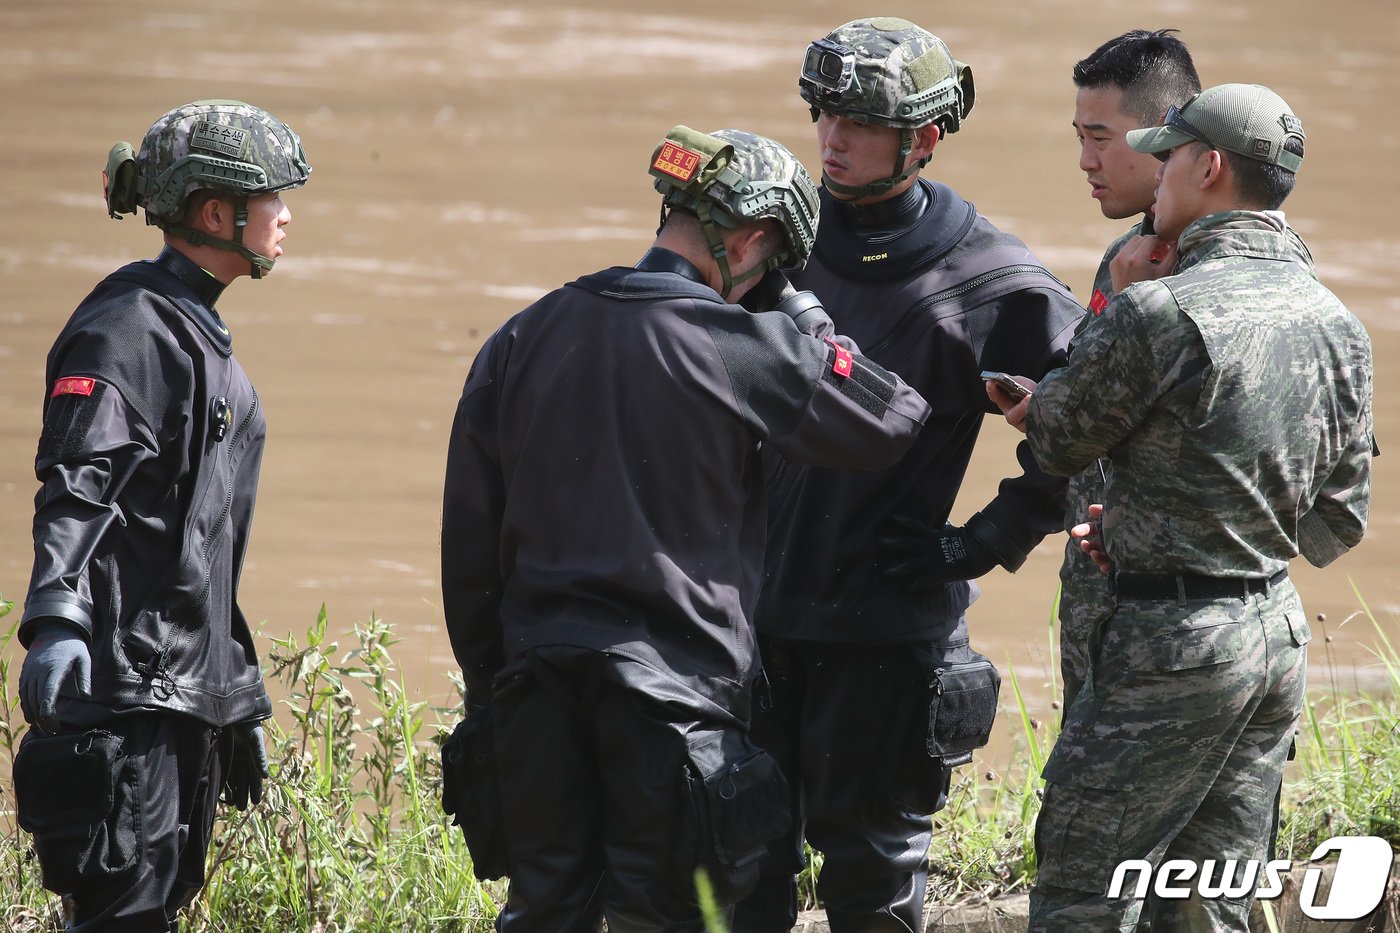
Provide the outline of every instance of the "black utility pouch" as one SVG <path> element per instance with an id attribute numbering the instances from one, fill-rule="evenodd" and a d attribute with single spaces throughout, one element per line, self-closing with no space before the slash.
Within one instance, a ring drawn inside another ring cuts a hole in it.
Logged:
<path id="1" fill-rule="evenodd" d="M 461 829 L 472 860 L 474 873 L 479 880 L 499 879 L 507 874 L 506 846 L 500 816 L 500 794 L 495 758 L 493 731 L 489 709 L 481 707 L 471 711 L 442 745 L 443 809 Z"/>
<path id="2" fill-rule="evenodd" d="M 999 674 L 990 659 L 969 650 L 970 660 L 944 663 L 933 671 L 926 684 L 927 716 L 920 714 L 916 720 L 917 735 L 910 735 L 896 770 L 894 793 L 896 801 L 911 813 L 932 814 L 946 807 L 953 768 L 971 763 L 973 750 L 987 744 L 995 716 L 1000 682 Z"/>
<path id="3" fill-rule="evenodd" d="M 934 671 L 929 687 L 929 709 L 927 743 L 927 755 L 943 758 L 948 765 L 964 764 L 971 760 L 971 751 L 987 745 L 996 713 L 1001 677 L 990 659 L 972 651 L 971 660 L 945 664 Z"/>
<path id="4" fill-rule="evenodd" d="M 790 830 L 792 821 L 788 785 L 775 760 L 766 752 L 752 744 L 744 733 L 734 729 L 694 731 L 686 738 L 691 782 L 699 798 L 700 863 L 710 874 L 717 898 L 723 903 L 733 902 L 751 890 L 758 877 L 758 861 L 768 852 L 768 844 Z"/>
<path id="5" fill-rule="evenodd" d="M 136 774 L 123 757 L 123 738 L 102 730 L 47 736 L 32 730 L 26 733 L 14 761 L 13 776 L 18 822 L 22 828 L 32 834 L 45 888 L 63 894 L 74 892 L 89 884 L 109 881 L 134 867 L 139 853 Z"/>

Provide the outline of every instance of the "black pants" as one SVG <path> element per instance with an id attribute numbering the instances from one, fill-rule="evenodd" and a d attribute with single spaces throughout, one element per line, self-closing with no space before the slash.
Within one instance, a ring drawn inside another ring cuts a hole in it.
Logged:
<path id="1" fill-rule="evenodd" d="M 700 730 L 735 728 L 695 721 L 692 712 L 662 703 L 608 676 L 606 655 L 583 651 L 569 658 L 533 659 L 530 668 L 506 680 L 494 692 L 491 708 L 510 883 L 508 900 L 496 923 L 500 933 L 597 933 L 605 916 L 612 933 L 702 933 L 704 926 L 695 891 L 694 870 L 707 862 L 714 848 L 696 820 L 701 805 L 687 781 L 688 737 Z M 740 891 L 718 879 L 720 904 L 731 903 L 751 887 L 758 874 L 754 865 Z"/>
<path id="2" fill-rule="evenodd" d="M 756 890 L 736 906 L 733 933 L 775 933 L 791 929 L 797 917 L 796 872 L 800 870 L 804 824 L 806 841 L 825 855 L 817 890 L 834 933 L 909 933 L 922 930 L 931 824 L 929 814 L 945 800 L 950 774 L 931 758 L 932 769 L 921 765 L 927 726 L 927 688 L 937 658 L 963 659 L 965 648 L 947 652 L 926 644 L 860 645 L 759 639 L 772 701 L 755 703 L 752 740 L 777 759 L 794 792 L 794 812 L 803 814 L 791 837 L 774 846 Z"/>
<path id="3" fill-rule="evenodd" d="M 20 823 L 33 834 L 46 887 L 66 897 L 71 909 L 69 929 L 76 932 L 164 933 L 175 930 L 176 913 L 191 902 L 204 883 L 204 862 L 222 784 L 219 734 L 208 725 L 184 716 L 148 713 L 115 718 L 97 728 L 48 736 L 33 728 L 25 734 L 13 768 Z"/>

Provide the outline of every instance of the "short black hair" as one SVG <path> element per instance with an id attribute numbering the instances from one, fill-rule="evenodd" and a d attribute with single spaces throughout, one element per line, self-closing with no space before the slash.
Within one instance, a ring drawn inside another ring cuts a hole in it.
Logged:
<path id="1" fill-rule="evenodd" d="M 1176 29 L 1147 30 L 1135 29 L 1108 41 L 1074 66 L 1073 79 L 1078 88 L 1117 87 L 1123 94 L 1120 110 L 1136 117 L 1142 127 L 1158 125 L 1169 105 L 1181 106 L 1191 97 L 1201 91 L 1201 82 L 1187 45 L 1175 36 Z"/>
<path id="2" fill-rule="evenodd" d="M 1235 180 L 1235 189 L 1242 202 L 1250 206 L 1266 210 L 1277 210 L 1293 189 L 1296 179 L 1295 173 L 1280 166 L 1226 150 L 1220 149 L 1230 164 Z M 1283 149 L 1300 157 L 1304 156 L 1304 143 L 1301 137 L 1290 135 L 1284 140 Z"/>

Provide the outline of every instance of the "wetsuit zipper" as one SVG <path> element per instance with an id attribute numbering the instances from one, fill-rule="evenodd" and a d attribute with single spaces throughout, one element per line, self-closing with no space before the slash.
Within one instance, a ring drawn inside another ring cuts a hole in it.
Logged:
<path id="1" fill-rule="evenodd" d="M 226 482 L 226 493 L 224 503 L 204 542 L 201 558 L 206 562 L 231 512 L 235 479 L 232 467 L 232 454 L 237 442 L 251 423 L 259 407 L 259 398 L 253 388 L 251 404 L 228 441 L 227 457 L 230 462 Z M 153 663 L 153 691 L 160 699 L 167 699 L 175 692 L 176 686 L 167 669 L 171 652 L 178 640 L 182 643 L 190 636 L 190 630 L 178 620 L 172 619 L 172 631 L 158 650 Z M 212 570 L 206 569 L 201 592 L 188 611 L 190 615 L 196 615 L 208 600 L 212 586 Z"/>

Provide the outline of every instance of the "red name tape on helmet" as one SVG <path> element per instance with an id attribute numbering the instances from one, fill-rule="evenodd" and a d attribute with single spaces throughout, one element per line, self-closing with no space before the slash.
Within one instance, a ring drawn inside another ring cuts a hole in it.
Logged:
<path id="1" fill-rule="evenodd" d="M 653 168 L 688 183 L 693 177 L 701 161 L 701 155 L 669 141 L 665 141 L 653 164 Z"/>

